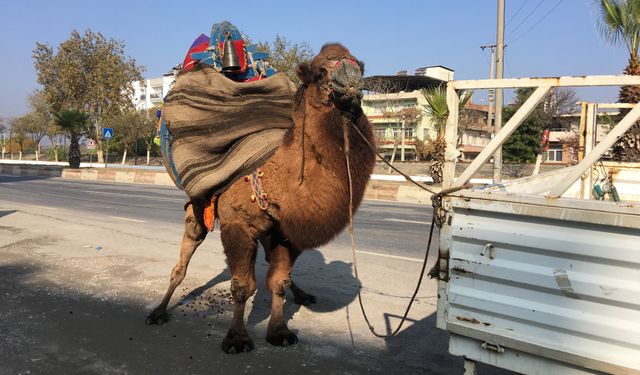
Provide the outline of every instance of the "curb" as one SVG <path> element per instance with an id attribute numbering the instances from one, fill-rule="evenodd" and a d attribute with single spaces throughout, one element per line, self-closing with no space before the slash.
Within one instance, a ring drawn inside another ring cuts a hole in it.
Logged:
<path id="1" fill-rule="evenodd" d="M 0 164 L 0 174 L 4 175 L 58 178 L 77 180 L 97 181 L 168 186 L 175 186 L 168 174 L 164 171 L 135 171 L 123 169 L 104 169 L 88 168 L 74 169 L 55 166 L 41 166 L 10 164 Z M 431 194 L 412 185 L 402 182 L 379 180 L 371 179 L 364 196 L 365 199 L 424 204 L 431 204 Z"/>

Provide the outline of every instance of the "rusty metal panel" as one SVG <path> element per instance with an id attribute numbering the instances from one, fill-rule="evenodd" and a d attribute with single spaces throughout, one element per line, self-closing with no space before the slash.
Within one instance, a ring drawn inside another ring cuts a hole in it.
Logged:
<path id="1" fill-rule="evenodd" d="M 578 200 L 564 199 L 546 200 L 541 197 L 528 199 L 520 195 L 516 201 L 509 193 L 471 194 L 452 198 L 453 213 L 450 227 L 449 280 L 446 284 L 446 308 L 442 309 L 447 329 L 453 334 L 478 340 L 486 347 L 477 346 L 477 352 L 460 353 L 486 362 L 488 358 L 500 358 L 500 352 L 517 351 L 559 364 L 565 363 L 570 368 L 582 368 L 619 374 L 640 372 L 640 208 L 626 207 L 623 213 L 616 213 L 616 209 L 589 210 L 586 201 L 578 211 L 574 205 Z M 493 364 L 532 374 L 538 370 L 523 371 L 522 364 L 510 366 L 496 359 Z M 486 351 L 492 351 L 496 355 L 482 356 Z"/>

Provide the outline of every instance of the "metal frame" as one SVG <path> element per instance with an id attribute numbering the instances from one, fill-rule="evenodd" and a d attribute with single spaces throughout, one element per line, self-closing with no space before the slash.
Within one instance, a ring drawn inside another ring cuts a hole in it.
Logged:
<path id="1" fill-rule="evenodd" d="M 532 78 L 448 81 L 447 90 L 447 100 L 449 108 L 449 117 L 447 121 L 445 140 L 447 142 L 443 175 L 443 188 L 458 187 L 467 183 L 470 179 L 520 125 L 544 98 L 551 88 L 560 87 L 603 86 L 640 85 L 640 76 L 624 76 L 592 76 L 574 77 Z M 501 88 L 521 88 L 523 87 L 537 87 L 536 90 L 467 168 L 459 178 L 454 180 L 455 162 L 458 155 L 455 143 L 455 134 L 457 128 L 459 99 L 456 94 L 457 90 Z M 635 106 L 625 117 L 602 141 L 591 153 L 588 159 L 584 160 L 575 168 L 573 173 L 560 185 L 549 194 L 549 198 L 557 198 L 591 166 L 596 161 L 640 118 L 640 106 Z"/>
<path id="2" fill-rule="evenodd" d="M 449 111 L 445 136 L 446 148 L 443 175 L 443 189 L 462 187 L 499 148 L 554 87 L 640 85 L 640 76 L 596 76 L 448 81 L 447 100 Z M 637 228 L 639 219 L 637 209 L 623 206 L 598 206 L 599 202 L 559 199 L 584 173 L 609 150 L 640 117 L 640 105 L 622 105 L 632 110 L 595 146 L 595 135 L 588 124 L 596 118 L 596 105 L 583 105 L 583 116 L 581 120 L 581 130 L 587 131 L 586 144 L 581 144 L 585 153 L 578 165 L 564 169 L 561 177 L 534 176 L 536 184 L 552 184 L 546 193 L 530 194 L 500 194 L 500 201 L 511 201 L 508 206 L 521 204 L 521 209 L 527 209 L 543 218 L 547 215 L 553 220 L 558 210 L 570 217 L 583 218 L 584 211 L 594 211 L 595 223 L 633 228 Z M 516 88 L 535 87 L 535 91 L 459 177 L 455 178 L 455 165 L 458 153 L 456 146 L 456 131 L 458 124 L 459 90 L 479 89 Z M 437 327 L 451 332 L 452 338 L 458 340 L 454 346 L 459 348 L 459 342 L 467 338 L 489 342 L 491 335 L 484 339 L 474 336 L 476 332 L 466 332 L 461 322 L 447 321 L 449 305 L 448 297 L 449 265 L 457 261 L 449 258 L 454 242 L 451 223 L 453 218 L 453 206 L 470 200 L 471 204 L 476 199 L 491 199 L 491 194 L 501 192 L 501 185 L 489 192 L 478 192 L 467 190 L 454 193 L 455 197 L 444 197 L 442 201 L 443 225 L 440 232 L 440 250 L 438 262 L 439 277 Z M 594 369 L 601 365 L 597 363 L 581 363 L 584 359 L 562 352 L 550 353 L 547 349 L 545 366 L 576 366 Z M 531 344 L 526 342 L 516 346 L 512 341 L 513 348 L 525 350 L 522 354 L 535 361 L 542 351 L 531 350 Z M 467 370 L 474 371 L 472 359 L 464 362 Z M 600 108 L 621 108 L 619 104 L 602 104 Z M 615 372 L 626 369 L 606 368 Z M 499 201 L 495 207 L 501 210 Z"/>

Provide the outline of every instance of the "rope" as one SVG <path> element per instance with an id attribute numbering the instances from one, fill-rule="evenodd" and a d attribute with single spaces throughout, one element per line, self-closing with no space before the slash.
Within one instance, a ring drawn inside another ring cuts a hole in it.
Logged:
<path id="1" fill-rule="evenodd" d="M 361 294 L 362 284 L 360 280 L 357 265 L 353 227 L 353 202 L 352 179 L 350 166 L 349 149 L 349 138 L 348 125 L 343 125 L 344 145 L 344 150 L 347 168 L 347 173 L 349 185 L 349 230 L 351 242 L 352 254 L 355 277 L 358 283 L 358 300 L 361 311 L 371 333 L 377 337 L 384 338 L 388 338 L 396 335 L 400 330 L 406 320 L 413 303 L 415 300 L 420 288 L 425 272 L 431 245 L 434 227 L 435 211 L 432 220 L 427 247 L 419 278 L 415 289 L 410 301 L 400 322 L 396 329 L 390 334 L 386 335 L 377 333 L 370 321 L 365 309 Z M 360 133 L 362 137 L 366 140 L 358 128 L 354 126 Z"/>
<path id="2" fill-rule="evenodd" d="M 352 179 L 350 166 L 349 149 L 349 129 L 347 124 L 343 124 L 344 149 L 349 187 L 349 231 L 351 244 L 354 272 L 358 285 L 358 300 L 360 308 L 368 328 L 373 335 L 380 338 L 389 338 L 394 336 L 399 332 L 407 318 L 413 304 L 420 289 L 425 273 L 432 241 L 434 229 L 436 225 L 437 210 L 439 210 L 442 196 L 456 191 L 472 187 L 472 184 L 465 184 L 461 186 L 442 190 L 436 193 L 412 180 L 410 177 L 394 168 L 397 171 L 405 177 L 408 181 L 412 182 L 421 188 L 434 194 L 433 201 L 434 207 L 427 245 L 421 270 L 414 292 L 400 322 L 394 331 L 389 334 L 383 334 L 377 333 L 370 321 L 365 309 L 361 293 L 362 285 L 358 273 L 353 226 L 353 198 Z M 362 133 L 355 124 L 353 126 L 369 146 L 373 148 L 371 144 Z M 381 159 L 381 156 L 376 152 Z"/>
<path id="3" fill-rule="evenodd" d="M 302 185 L 304 178 L 305 156 L 305 129 L 307 113 L 306 107 L 306 103 L 303 103 L 303 118 L 301 128 L 301 163 L 299 177 L 299 185 Z M 302 92 L 298 100 L 297 107 L 304 101 L 304 96 L 306 92 L 307 87 L 306 85 L 301 88 Z"/>
<path id="4" fill-rule="evenodd" d="M 354 124 L 353 126 L 361 137 L 370 148 L 374 151 L 378 158 L 386 164 L 392 169 L 404 177 L 407 181 L 412 183 L 421 189 L 426 191 L 432 194 L 437 194 L 437 192 L 433 190 L 428 188 L 422 184 L 419 183 L 414 180 L 408 175 L 398 169 L 390 163 L 385 160 L 377 151 L 376 149 L 369 141 L 364 135 L 360 129 Z"/>

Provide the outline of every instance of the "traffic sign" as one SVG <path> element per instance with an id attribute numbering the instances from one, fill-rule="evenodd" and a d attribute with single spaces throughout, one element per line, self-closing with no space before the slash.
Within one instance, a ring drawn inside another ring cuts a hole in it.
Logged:
<path id="1" fill-rule="evenodd" d="M 87 150 L 95 150 L 96 146 L 96 141 L 90 138 L 86 140 L 86 146 Z"/>
<path id="2" fill-rule="evenodd" d="M 104 139 L 109 139 L 113 138 L 113 128 L 103 128 L 102 135 Z"/>

